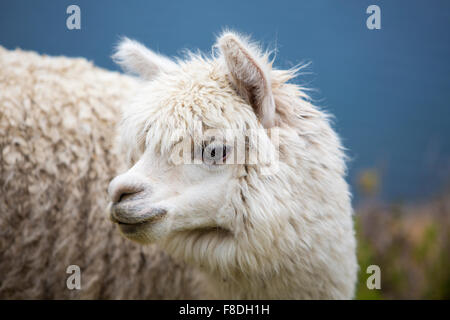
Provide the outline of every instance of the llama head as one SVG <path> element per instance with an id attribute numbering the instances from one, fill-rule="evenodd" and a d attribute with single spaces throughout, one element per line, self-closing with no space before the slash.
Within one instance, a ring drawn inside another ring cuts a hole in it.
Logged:
<path id="1" fill-rule="evenodd" d="M 232 203 L 241 193 L 239 179 L 247 175 L 246 166 L 249 161 L 261 171 L 273 167 L 277 155 L 275 133 L 270 134 L 270 129 L 275 123 L 275 108 L 270 79 L 271 65 L 257 47 L 250 44 L 244 38 L 232 33 L 225 33 L 217 41 L 218 55 L 211 59 L 191 54 L 186 61 L 174 61 L 153 52 L 136 42 L 128 39 L 122 41 L 113 57 L 125 70 L 137 74 L 143 79 L 142 88 L 124 109 L 120 133 L 121 142 L 131 167 L 127 172 L 115 178 L 108 187 L 112 202 L 111 216 L 126 237 L 141 242 L 161 241 L 173 236 L 190 235 L 197 237 L 201 234 L 220 237 L 236 229 L 236 213 Z"/>
<path id="2" fill-rule="evenodd" d="M 310 275 L 324 268 L 331 268 L 331 263 L 321 256 L 318 264 L 302 262 L 303 257 L 311 255 L 310 245 L 313 241 L 327 250 L 347 239 L 344 233 L 352 234 L 351 209 L 347 186 L 344 179 L 345 165 L 338 138 L 329 125 L 327 116 L 309 103 L 299 86 L 286 82 L 295 75 L 295 71 L 273 69 L 266 53 L 243 37 L 228 31 L 218 38 L 212 58 L 189 54 L 187 59 L 174 61 L 153 52 L 134 41 L 126 39 L 121 42 L 113 58 L 125 69 L 139 75 L 143 81 L 138 93 L 124 108 L 119 135 L 124 153 L 129 161 L 129 170 L 113 179 L 108 190 L 111 200 L 111 219 L 127 238 L 143 243 L 157 242 L 175 256 L 220 275 L 238 274 L 260 279 L 282 272 L 298 272 L 299 265 Z M 337 257 L 345 251 L 340 248 L 329 257 Z M 331 234 L 325 241 L 322 236 L 325 231 Z M 353 241 L 347 246 L 351 252 Z"/>

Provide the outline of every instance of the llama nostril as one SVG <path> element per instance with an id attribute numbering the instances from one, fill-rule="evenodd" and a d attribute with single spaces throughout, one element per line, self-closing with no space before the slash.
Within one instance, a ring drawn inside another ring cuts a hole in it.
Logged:
<path id="1" fill-rule="evenodd" d="M 136 186 L 128 185 L 121 185 L 123 186 L 119 186 L 117 190 L 113 193 L 113 195 L 112 199 L 113 203 L 119 203 L 127 199 L 132 197 L 136 194 L 142 191 L 143 189 Z"/>
<path id="2" fill-rule="evenodd" d="M 137 193 L 139 192 L 125 192 L 121 194 L 120 194 L 119 198 L 117 202 L 119 203 Z"/>
<path id="3" fill-rule="evenodd" d="M 137 180 L 132 176 L 125 174 L 117 177 L 112 180 L 109 186 L 108 191 L 110 198 L 113 203 L 118 203 L 132 197 L 136 194 L 144 190 L 145 189 L 144 184 L 139 181 L 135 181 Z"/>

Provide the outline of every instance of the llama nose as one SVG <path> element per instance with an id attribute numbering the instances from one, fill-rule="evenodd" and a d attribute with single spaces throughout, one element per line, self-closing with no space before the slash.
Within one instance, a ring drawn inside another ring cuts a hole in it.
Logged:
<path id="1" fill-rule="evenodd" d="M 110 182 L 108 189 L 108 193 L 112 202 L 114 203 L 118 203 L 124 200 L 126 197 L 131 196 L 144 190 L 144 186 L 142 182 L 141 182 L 133 175 L 128 174 L 124 174 L 116 177 Z"/>

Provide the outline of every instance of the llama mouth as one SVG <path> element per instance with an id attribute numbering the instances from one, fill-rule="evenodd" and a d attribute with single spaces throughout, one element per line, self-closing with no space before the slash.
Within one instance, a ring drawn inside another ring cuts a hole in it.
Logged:
<path id="1" fill-rule="evenodd" d="M 117 222 L 117 224 L 120 230 L 123 234 L 129 235 L 138 233 L 141 230 L 147 226 L 147 225 L 152 222 L 143 222 L 135 224 L 129 224 L 125 223 Z"/>
<path id="2" fill-rule="evenodd" d="M 132 226 L 137 227 L 142 226 L 146 224 L 152 223 L 157 220 L 163 217 L 167 212 L 165 209 L 159 208 L 153 208 L 145 212 L 136 212 L 128 207 L 126 210 L 121 206 L 117 205 L 112 205 L 110 213 L 110 220 L 115 223 L 122 227 Z"/>
<path id="3" fill-rule="evenodd" d="M 147 223 L 147 221 L 135 223 L 126 223 L 118 221 L 113 221 L 119 225 L 124 226 L 137 226 L 142 225 L 146 223 Z"/>
<path id="4" fill-rule="evenodd" d="M 129 236 L 133 236 L 140 233 L 151 226 L 152 225 L 156 223 L 156 221 L 163 217 L 164 213 L 159 215 L 155 215 L 151 217 L 144 221 L 135 222 L 133 223 L 120 221 L 111 216 L 111 220 L 116 224 L 117 224 L 121 232 L 125 235 Z"/>

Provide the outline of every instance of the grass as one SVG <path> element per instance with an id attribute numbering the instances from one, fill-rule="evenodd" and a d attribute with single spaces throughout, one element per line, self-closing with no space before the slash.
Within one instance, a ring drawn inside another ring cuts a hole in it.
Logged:
<path id="1" fill-rule="evenodd" d="M 355 220 L 358 242 L 358 257 L 360 268 L 356 299 L 450 299 L 450 191 L 445 193 L 421 205 L 410 205 L 406 204 L 392 205 L 384 205 L 374 201 L 368 201 L 356 210 Z M 367 267 L 372 264 L 380 266 L 381 272 L 381 290 L 369 290 L 366 285 L 366 280 L 370 275 L 366 273 Z"/>

